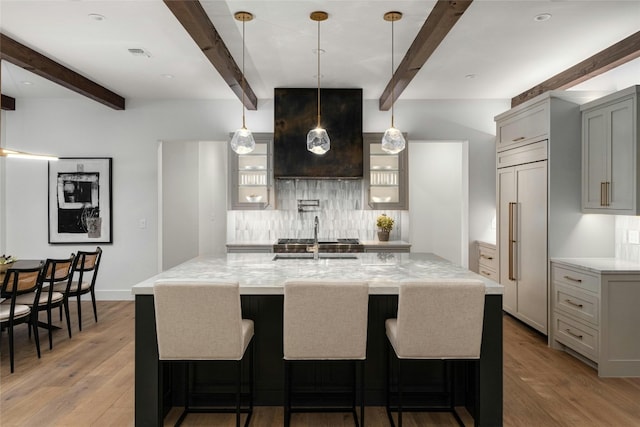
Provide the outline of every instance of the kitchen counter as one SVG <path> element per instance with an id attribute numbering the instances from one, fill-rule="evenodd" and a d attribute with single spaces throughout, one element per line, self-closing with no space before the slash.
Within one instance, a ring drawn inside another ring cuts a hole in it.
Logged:
<path id="1" fill-rule="evenodd" d="M 552 258 L 551 261 L 560 264 L 571 267 L 577 267 L 585 269 L 595 273 L 604 274 L 640 274 L 640 264 L 614 258 Z"/>
<path id="2" fill-rule="evenodd" d="M 264 241 L 237 241 L 227 242 L 226 246 L 228 253 L 241 253 L 264 252 L 271 252 L 274 244 L 276 244 L 278 240 L 266 240 Z M 383 242 L 376 240 L 363 240 L 359 242 L 364 246 L 364 251 L 385 251 L 389 252 L 393 251 L 402 252 L 408 252 L 411 247 L 411 243 L 401 240 L 395 240 Z"/>
<path id="3" fill-rule="evenodd" d="M 184 380 L 170 362 L 159 363 L 155 326 L 153 283 L 160 278 L 237 280 L 240 284 L 243 317 L 255 321 L 254 352 L 256 362 L 254 400 L 256 405 L 282 405 L 284 369 L 282 347 L 283 282 L 291 278 L 336 279 L 364 280 L 370 284 L 367 349 L 365 401 L 367 406 L 383 406 L 385 401 L 386 344 L 385 319 L 397 316 L 398 282 L 407 279 L 442 278 L 474 278 L 484 282 L 486 291 L 480 362 L 456 366 L 457 388 L 455 406 L 464 406 L 480 425 L 502 425 L 503 392 L 502 369 L 502 286 L 477 274 L 449 262 L 433 254 L 423 253 L 324 253 L 325 259 L 291 259 L 299 254 L 277 254 L 289 259 L 274 260 L 275 254 L 257 253 L 233 253 L 218 257 L 198 257 L 148 279 L 134 286 L 132 292 L 135 296 L 135 426 L 161 426 L 165 415 L 173 406 L 182 406 Z M 350 386 L 350 374 L 344 365 L 333 366 L 331 375 L 320 374 L 320 367 L 310 363 L 296 375 L 300 388 L 316 390 L 326 386 L 329 377 L 336 392 L 347 391 Z M 408 376 L 427 378 L 429 389 L 441 388 L 442 364 L 438 361 L 406 369 Z M 202 365 L 194 371 L 193 384 L 202 388 L 212 376 L 231 382 L 232 371 L 225 365 Z M 426 404 L 441 404 L 436 400 L 427 398 Z"/>
<path id="4" fill-rule="evenodd" d="M 480 280 L 485 283 L 487 294 L 503 294 L 503 286 L 493 281 L 454 264 L 434 254 L 422 253 L 364 253 L 330 254 L 331 258 L 322 258 L 318 260 L 290 258 L 286 256 L 296 254 L 281 254 L 282 259 L 274 260 L 276 254 L 252 253 L 248 254 L 231 253 L 221 257 L 197 257 L 133 286 L 132 291 L 133 295 L 151 295 L 153 291 L 153 283 L 159 279 L 177 279 L 218 280 L 239 281 L 241 295 L 283 295 L 283 283 L 290 278 L 329 280 L 342 279 L 368 281 L 371 295 L 397 295 L 399 281 L 410 279 L 435 278 L 471 278 Z"/>

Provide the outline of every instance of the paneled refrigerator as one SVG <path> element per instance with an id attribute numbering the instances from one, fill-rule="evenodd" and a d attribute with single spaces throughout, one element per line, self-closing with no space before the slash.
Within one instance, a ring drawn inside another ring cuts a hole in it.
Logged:
<path id="1" fill-rule="evenodd" d="M 499 281 L 505 287 L 503 297 L 503 310 L 546 335 L 551 322 L 549 310 L 549 259 L 555 257 L 614 257 L 614 219 L 603 215 L 583 215 L 581 209 L 581 120 L 579 106 L 581 93 L 548 92 L 496 116 L 497 134 L 496 150 L 497 247 L 499 262 Z"/>

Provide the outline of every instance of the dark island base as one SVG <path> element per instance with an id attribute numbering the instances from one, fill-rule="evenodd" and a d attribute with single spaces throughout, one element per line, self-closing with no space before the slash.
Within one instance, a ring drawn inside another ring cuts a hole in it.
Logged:
<path id="1" fill-rule="evenodd" d="M 184 369 L 180 363 L 158 363 L 153 295 L 136 295 L 135 390 L 135 426 L 160 426 L 165 415 L 172 406 L 183 406 Z M 502 426 L 502 295 L 487 295 L 485 299 L 484 323 L 480 367 L 480 403 L 475 402 L 476 374 L 474 364 L 464 362 L 456 364 L 456 405 L 464 405 L 481 426 Z M 282 357 L 282 319 L 283 295 L 247 296 L 242 298 L 243 317 L 253 319 L 255 323 L 255 404 L 259 406 L 281 405 L 283 400 L 284 380 L 284 365 Z M 382 406 L 385 402 L 386 376 L 386 340 L 384 323 L 387 318 L 395 317 L 397 309 L 397 295 L 370 295 L 367 355 L 365 366 L 365 403 L 370 406 Z M 324 382 L 334 396 L 349 390 L 352 373 L 350 364 L 337 362 L 321 363 L 306 362 L 295 366 L 295 389 L 303 392 L 305 400 L 318 402 L 323 405 L 331 402 L 317 392 L 326 389 Z M 405 381 L 406 388 L 432 392 L 421 398 L 428 404 L 442 404 L 442 398 L 436 394 L 444 388 L 442 361 L 428 361 L 419 363 L 412 363 L 402 368 L 407 374 Z M 204 393 L 218 391 L 208 384 L 232 383 L 232 379 L 224 362 L 212 364 L 197 362 L 193 370 L 192 387 L 195 391 Z M 207 327 L 201 324 L 193 327 Z"/>

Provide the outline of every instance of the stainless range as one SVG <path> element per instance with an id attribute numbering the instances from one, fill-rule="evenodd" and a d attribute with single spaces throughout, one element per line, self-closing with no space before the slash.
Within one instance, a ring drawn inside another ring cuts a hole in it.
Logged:
<path id="1" fill-rule="evenodd" d="M 364 247 L 357 238 L 346 238 L 342 239 L 318 239 L 318 252 L 329 252 L 334 253 L 338 252 L 345 253 L 364 252 Z M 314 244 L 314 238 L 284 238 L 278 239 L 277 243 L 273 246 L 274 253 L 293 253 L 312 252 Z"/>

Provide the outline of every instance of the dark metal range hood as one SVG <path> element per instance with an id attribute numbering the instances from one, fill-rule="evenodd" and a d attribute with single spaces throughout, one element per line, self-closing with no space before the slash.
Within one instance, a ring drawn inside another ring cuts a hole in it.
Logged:
<path id="1" fill-rule="evenodd" d="M 330 151 L 323 155 L 316 155 L 306 150 L 306 134 L 317 125 L 317 88 L 276 88 L 274 92 L 274 151 L 273 155 L 274 175 L 276 179 L 361 179 L 363 175 L 362 96 L 362 89 L 321 89 L 321 124 L 328 132 L 331 143 Z"/>

